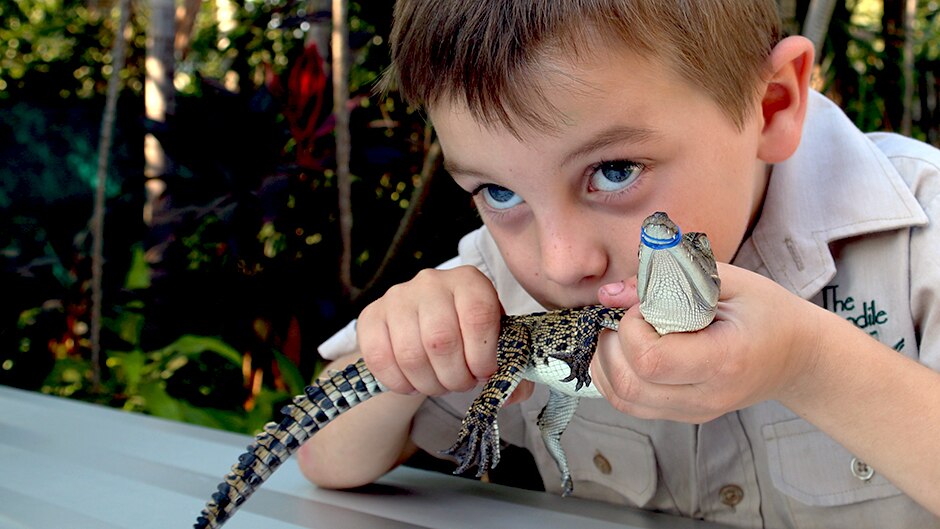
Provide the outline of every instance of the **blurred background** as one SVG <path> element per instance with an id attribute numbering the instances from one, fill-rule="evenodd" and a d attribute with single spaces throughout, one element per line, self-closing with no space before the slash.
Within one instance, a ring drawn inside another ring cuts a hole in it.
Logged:
<path id="1" fill-rule="evenodd" d="M 480 223 L 468 197 L 440 170 L 440 149 L 422 114 L 389 94 L 374 94 L 375 83 L 387 63 L 392 2 L 337 0 L 0 0 L 0 383 L 234 431 L 255 432 L 323 366 L 315 348 L 390 286 L 454 255 L 459 237 Z M 838 103 L 863 130 L 892 130 L 940 146 L 940 2 L 933 0 L 780 0 L 788 32 L 811 36 L 821 53 L 813 85 Z"/>

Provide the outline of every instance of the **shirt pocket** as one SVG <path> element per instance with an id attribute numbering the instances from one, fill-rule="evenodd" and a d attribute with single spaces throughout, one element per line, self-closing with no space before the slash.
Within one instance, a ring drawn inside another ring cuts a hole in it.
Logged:
<path id="1" fill-rule="evenodd" d="M 787 496 L 804 505 L 818 507 L 846 506 L 868 501 L 899 496 L 904 494 L 876 471 L 855 457 L 845 448 L 814 426 L 802 419 L 791 419 L 786 421 L 765 425 L 762 430 L 767 446 L 769 470 L 775 488 Z"/>
<path id="2" fill-rule="evenodd" d="M 575 415 L 561 439 L 572 477 L 575 496 L 586 497 L 639 507 L 647 506 L 655 494 L 657 487 L 657 464 L 652 441 L 648 436 L 626 427 L 596 423 Z M 528 410 L 526 414 L 526 442 L 537 463 L 547 491 L 561 492 L 560 475 L 555 462 L 545 447 L 536 423 L 539 411 Z"/>

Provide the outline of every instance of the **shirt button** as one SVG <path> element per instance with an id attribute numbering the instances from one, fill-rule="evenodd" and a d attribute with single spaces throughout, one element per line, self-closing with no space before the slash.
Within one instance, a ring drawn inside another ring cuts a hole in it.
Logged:
<path id="1" fill-rule="evenodd" d="M 593 462 L 598 471 L 605 475 L 610 475 L 612 471 L 612 467 L 609 461 L 604 455 L 599 452 L 597 452 L 593 458 Z"/>
<path id="2" fill-rule="evenodd" d="M 867 482 L 873 478 L 875 472 L 873 468 L 863 461 L 855 457 L 853 457 L 851 461 L 851 471 L 854 476 L 860 480 Z"/>
<path id="3" fill-rule="evenodd" d="M 730 507 L 734 507 L 742 501 L 744 496 L 744 491 L 740 486 L 734 485 L 726 485 L 720 489 L 719 494 L 721 503 Z"/>

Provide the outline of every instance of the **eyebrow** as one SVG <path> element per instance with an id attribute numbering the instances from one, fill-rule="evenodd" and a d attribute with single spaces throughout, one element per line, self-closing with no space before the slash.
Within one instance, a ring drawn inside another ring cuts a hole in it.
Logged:
<path id="1" fill-rule="evenodd" d="M 487 178 L 485 174 L 475 170 L 465 167 L 462 165 L 445 156 L 443 163 L 444 169 L 453 177 L 465 176 L 470 177 L 475 177 L 483 179 Z"/>
<path id="2" fill-rule="evenodd" d="M 614 125 L 597 133 L 582 144 L 577 148 L 568 153 L 563 159 L 563 165 L 568 163 L 577 158 L 585 156 L 609 146 L 621 143 L 642 143 L 656 138 L 660 134 L 652 129 L 638 127 L 619 125 Z"/>
<path id="3" fill-rule="evenodd" d="M 597 133 L 582 144 L 564 156 L 562 165 L 566 165 L 576 158 L 586 156 L 594 152 L 619 143 L 641 143 L 655 139 L 660 134 L 654 130 L 646 128 L 620 125 L 614 125 Z M 445 170 L 453 176 L 462 176 L 486 178 L 485 174 L 464 166 L 445 156 L 443 164 Z"/>

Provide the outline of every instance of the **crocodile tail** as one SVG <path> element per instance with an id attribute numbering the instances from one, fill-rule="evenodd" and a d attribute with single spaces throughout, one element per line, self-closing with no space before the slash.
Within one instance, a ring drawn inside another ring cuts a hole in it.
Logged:
<path id="1" fill-rule="evenodd" d="M 224 523 L 270 475 L 306 441 L 335 418 L 360 403 L 385 391 L 385 387 L 375 379 L 361 359 L 343 370 L 330 373 L 329 377 L 306 387 L 304 394 L 294 397 L 293 402 L 281 409 L 284 419 L 279 423 L 269 422 L 238 460 L 219 485 L 194 525 L 194 529 L 212 529 L 221 527 Z"/>

